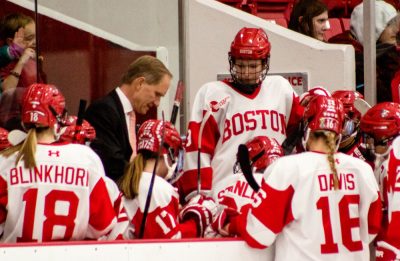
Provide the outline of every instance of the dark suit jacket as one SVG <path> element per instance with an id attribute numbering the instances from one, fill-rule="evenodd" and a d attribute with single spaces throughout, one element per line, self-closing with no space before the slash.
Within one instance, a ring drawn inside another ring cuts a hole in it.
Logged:
<path id="1" fill-rule="evenodd" d="M 117 94 L 115 89 L 108 94 L 108 95 L 101 99 L 92 103 L 86 111 L 85 118 L 96 130 L 96 138 L 90 145 L 94 151 L 98 154 L 102 161 L 105 169 L 106 175 L 115 181 L 116 181 L 123 175 L 123 171 L 130 158 L 132 151 L 130 144 L 125 116 L 121 102 Z"/>

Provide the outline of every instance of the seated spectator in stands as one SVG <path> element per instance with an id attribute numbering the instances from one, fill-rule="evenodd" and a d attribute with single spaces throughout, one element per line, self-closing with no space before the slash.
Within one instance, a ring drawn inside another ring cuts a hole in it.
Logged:
<path id="1" fill-rule="evenodd" d="M 37 78 L 36 54 L 36 38 L 35 23 L 32 17 L 17 13 L 13 13 L 4 17 L 1 22 L 0 39 L 10 47 L 3 47 L 3 52 L 8 51 L 11 56 L 2 55 L 2 64 L 5 64 L 0 69 L 0 78 L 2 94 L 2 98 L 0 102 L 0 125 L 9 130 L 16 128 L 21 128 L 19 118 L 21 110 L 21 103 L 23 95 L 27 87 L 36 82 L 42 82 Z M 17 47 L 14 43 L 14 38 L 19 38 L 23 36 L 23 40 L 16 39 L 22 46 Z"/>
<path id="2" fill-rule="evenodd" d="M 328 14 L 328 9 L 325 3 L 320 0 L 299 0 L 294 6 L 291 14 L 289 23 L 288 28 L 303 34 L 314 38 L 319 40 L 324 41 L 325 31 L 329 29 Z"/>
<path id="3" fill-rule="evenodd" d="M 399 31 L 399 25 L 400 19 L 395 8 L 384 1 L 378 0 L 375 3 L 375 31 L 376 43 L 377 93 L 377 102 L 392 101 L 391 86 L 391 82 L 395 74 L 400 68 L 400 54 L 397 50 L 398 43 L 396 38 Z M 363 3 L 355 7 L 351 15 L 351 29 L 328 40 L 332 43 L 351 44 L 355 48 L 356 70 L 356 79 L 357 91 L 364 94 L 364 71 L 363 48 L 364 41 L 363 32 Z"/>

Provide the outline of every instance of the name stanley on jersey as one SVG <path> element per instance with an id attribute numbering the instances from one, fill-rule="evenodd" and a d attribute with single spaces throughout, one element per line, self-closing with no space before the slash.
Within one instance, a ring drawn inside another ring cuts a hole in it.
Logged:
<path id="1" fill-rule="evenodd" d="M 35 168 L 30 169 L 26 169 L 20 166 L 19 167 L 11 168 L 9 173 L 10 181 L 10 185 L 16 185 L 32 183 L 54 183 L 71 185 L 82 186 L 87 187 L 89 182 L 89 174 L 88 170 L 81 168 L 77 168 L 69 166 L 40 165 Z"/>

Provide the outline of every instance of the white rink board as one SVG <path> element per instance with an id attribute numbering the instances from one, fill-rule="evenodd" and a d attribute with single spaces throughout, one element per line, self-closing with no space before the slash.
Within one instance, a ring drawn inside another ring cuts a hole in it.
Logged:
<path id="1" fill-rule="evenodd" d="M 98 261 L 102 261 L 155 260 L 169 261 L 170 260 L 210 261 L 214 260 L 219 261 L 226 260 L 233 261 L 237 260 L 268 261 L 268 250 L 251 249 L 244 241 L 238 240 L 209 240 L 183 241 L 174 240 L 152 241 L 145 241 L 133 240 L 131 241 L 105 242 L 93 242 L 89 241 L 81 242 L 75 242 L 39 244 L 11 244 L 0 246 L 0 261 L 9 261 L 27 260 L 34 261 L 52 260 L 63 261 L 89 261 L 93 260 Z"/>

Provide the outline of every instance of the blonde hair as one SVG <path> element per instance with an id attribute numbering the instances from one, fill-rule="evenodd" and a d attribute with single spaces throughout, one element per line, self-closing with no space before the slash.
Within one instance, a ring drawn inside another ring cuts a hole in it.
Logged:
<path id="1" fill-rule="evenodd" d="M 311 135 L 315 138 L 323 138 L 325 142 L 328 149 L 327 159 L 331 170 L 333 174 L 334 189 L 336 190 L 339 189 L 339 182 L 338 175 L 335 162 L 334 154 L 336 153 L 337 147 L 337 134 L 331 131 L 316 131 L 310 133 L 310 137 Z"/>
<path id="2" fill-rule="evenodd" d="M 36 161 L 35 156 L 37 144 L 37 132 L 36 128 L 32 128 L 28 130 L 27 136 L 23 142 L 10 148 L 3 151 L 0 154 L 7 158 L 17 152 L 18 152 L 16 159 L 15 165 L 17 165 L 21 159 L 22 160 L 24 161 L 24 167 L 28 169 L 36 167 Z"/>
<path id="3" fill-rule="evenodd" d="M 145 158 L 142 153 L 138 153 L 134 159 L 134 160 L 129 163 L 126 167 L 124 171 L 124 175 L 122 176 L 118 182 L 119 189 L 120 189 L 127 199 L 134 199 L 137 195 L 138 197 L 139 189 L 139 185 L 143 170 L 147 160 Z"/>
<path id="4" fill-rule="evenodd" d="M 121 80 L 122 84 L 131 84 L 135 79 L 140 77 L 144 77 L 147 84 L 154 85 L 159 84 L 165 75 L 167 75 L 172 78 L 172 74 L 162 62 L 158 59 L 152 56 L 148 55 L 144 55 L 139 58 L 129 65 L 127 72 L 123 75 Z"/>

